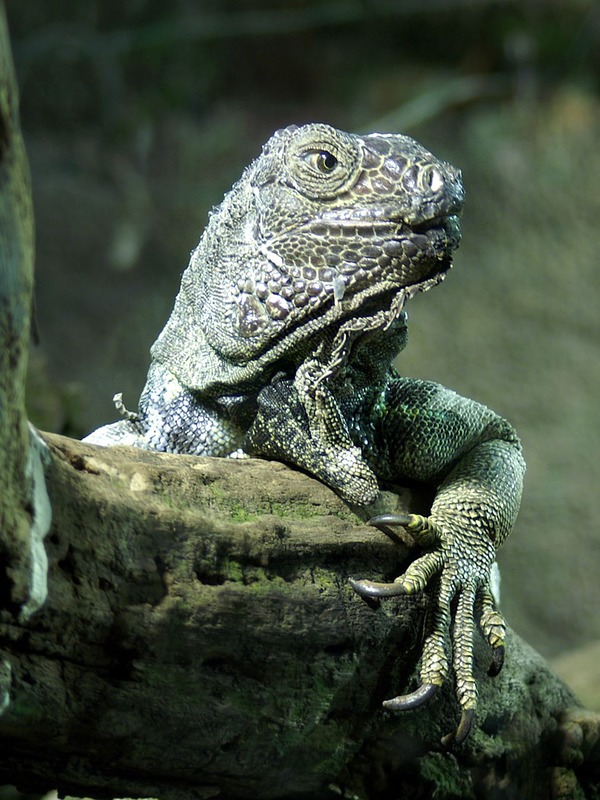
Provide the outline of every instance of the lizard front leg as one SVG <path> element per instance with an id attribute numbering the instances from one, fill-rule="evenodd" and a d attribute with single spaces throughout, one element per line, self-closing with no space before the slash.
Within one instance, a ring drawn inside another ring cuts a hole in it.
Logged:
<path id="1" fill-rule="evenodd" d="M 380 492 L 375 474 L 366 462 L 359 446 L 353 443 L 338 403 L 325 382 L 312 393 L 303 390 L 302 380 L 279 379 L 266 387 L 258 394 L 258 412 L 244 440 L 243 449 L 251 455 L 280 460 L 303 469 L 333 488 L 346 500 L 357 505 L 370 505 Z"/>
<path id="2" fill-rule="evenodd" d="M 477 703 L 477 687 L 473 672 L 473 639 L 476 623 L 494 652 L 490 674 L 497 674 L 503 663 L 505 624 L 495 605 L 489 580 L 497 549 L 510 532 L 518 511 L 524 467 L 519 442 L 511 426 L 488 409 L 433 383 L 394 378 L 380 391 L 366 393 L 361 404 L 353 409 L 350 430 L 372 432 L 371 452 L 381 479 L 413 478 L 439 484 L 429 517 L 416 516 L 374 518 L 374 525 L 401 524 L 426 551 L 391 585 L 353 580 L 354 589 L 363 596 L 380 597 L 418 592 L 435 580 L 434 607 L 426 633 L 420 671 L 422 686 L 412 695 L 395 697 L 384 704 L 390 711 L 412 708 L 428 699 L 446 681 L 452 664 L 462 716 L 457 731 L 444 738 L 444 744 L 459 743 L 467 736 L 472 725 Z"/>
<path id="3" fill-rule="evenodd" d="M 391 585 L 353 579 L 352 585 L 360 595 L 380 598 L 401 594 L 413 594 L 431 584 L 434 608 L 428 624 L 421 663 L 421 687 L 411 695 L 395 697 L 383 704 L 390 710 L 412 709 L 429 699 L 447 679 L 452 663 L 462 716 L 456 732 L 444 738 L 445 745 L 464 740 L 472 727 L 477 703 L 477 687 L 473 672 L 473 635 L 477 623 L 493 654 L 490 675 L 498 674 L 504 658 L 505 622 L 496 608 L 491 589 L 491 573 L 497 549 L 510 532 L 519 507 L 524 466 L 519 441 L 510 425 L 485 407 L 434 383 L 391 377 L 382 388 L 368 388 L 349 394 L 338 404 L 335 394 L 322 384 L 315 397 L 317 413 L 301 399 L 294 381 L 281 380 L 264 389 L 259 396 L 259 411 L 243 445 L 252 454 L 276 458 L 306 469 L 352 502 L 365 505 L 362 480 L 370 473 L 387 482 L 413 478 L 439 487 L 429 516 L 384 517 L 371 520 L 374 525 L 401 524 L 426 551 Z"/>
<path id="4" fill-rule="evenodd" d="M 84 441 L 105 446 L 126 445 L 163 452 L 212 456 L 225 456 L 234 454 L 242 445 L 244 420 L 254 412 L 254 400 L 242 397 L 210 399 L 188 389 L 163 364 L 152 362 L 137 412 L 126 411 L 120 395 L 115 395 L 115 403 L 124 420 L 103 426 L 86 437 Z"/>

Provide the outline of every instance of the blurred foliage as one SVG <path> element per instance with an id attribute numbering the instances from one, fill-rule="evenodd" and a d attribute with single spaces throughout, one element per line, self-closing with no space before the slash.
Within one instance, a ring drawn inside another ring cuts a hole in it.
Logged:
<path id="1" fill-rule="evenodd" d="M 121 389 L 132 407 L 144 380 L 150 347 L 171 309 L 180 276 L 209 212 L 277 126 L 320 120 L 351 130 L 403 130 L 463 169 L 467 187 L 464 240 L 446 285 L 411 303 L 411 344 L 400 362 L 403 373 L 436 379 L 491 405 L 513 421 L 523 437 L 530 472 L 518 528 L 502 551 L 505 609 L 518 630 L 547 655 L 600 639 L 598 452 L 600 443 L 597 397 L 600 392 L 599 323 L 600 183 L 600 4 L 595 0 L 301 0 L 175 0 L 168 4 L 158 0 L 8 0 L 8 10 L 22 95 L 22 115 L 32 167 L 38 230 L 38 306 L 43 349 L 32 361 L 30 413 L 37 424 L 77 436 L 114 417 L 111 395 Z"/>
<path id="2" fill-rule="evenodd" d="M 449 71 L 455 75 L 495 75 L 504 77 L 506 91 L 525 91 L 534 80 L 540 87 L 567 78 L 598 88 L 600 10 L 594 0 L 520 0 L 500 2 L 491 0 L 364 0 L 273 2 L 178 0 L 167 5 L 156 0 L 60 0 L 51 4 L 38 1 L 10 6 L 15 53 L 23 91 L 23 112 L 29 126 L 38 130 L 59 128 L 64 135 L 95 124 L 106 138 L 130 135 L 144 118 L 153 118 L 184 108 L 200 118 L 225 100 L 235 100 L 255 109 L 258 116 L 280 116 L 304 106 L 332 106 L 342 112 L 351 102 L 366 122 L 381 103 L 389 108 L 417 95 L 420 81 L 431 81 L 437 71 Z M 387 74 L 390 78 L 374 93 L 362 94 L 361 85 Z M 399 79 L 398 68 L 408 65 L 411 81 Z M 356 97 L 362 97 L 363 107 L 356 107 Z"/>

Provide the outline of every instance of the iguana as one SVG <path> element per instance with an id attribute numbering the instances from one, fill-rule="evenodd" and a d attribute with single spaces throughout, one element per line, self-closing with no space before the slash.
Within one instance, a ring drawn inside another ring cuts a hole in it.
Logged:
<path id="1" fill-rule="evenodd" d="M 104 445 L 127 444 L 159 451 L 214 456 L 260 455 L 279 459 L 307 470 L 354 504 L 367 505 L 377 497 L 380 482 L 417 479 L 438 487 L 429 516 L 389 516 L 372 519 L 373 525 L 403 525 L 425 551 L 391 584 L 351 581 L 359 595 L 379 597 L 418 592 L 431 582 L 435 601 L 425 636 L 420 671 L 421 688 L 383 703 L 390 710 L 413 708 L 428 699 L 444 683 L 450 671 L 449 648 L 462 715 L 457 730 L 445 738 L 446 744 L 463 741 L 473 724 L 478 694 L 472 666 L 475 622 L 493 651 L 491 674 L 498 673 L 504 658 L 505 623 L 495 604 L 489 582 L 496 550 L 510 532 L 518 511 L 524 468 L 519 440 L 511 426 L 488 408 L 434 383 L 400 377 L 390 364 L 407 340 L 406 300 L 441 281 L 450 267 L 452 251 L 459 245 L 464 193 L 461 173 L 406 136 L 387 134 L 353 135 L 319 123 L 278 130 L 215 210 L 184 274 L 171 317 L 151 350 L 152 361 L 136 414 L 125 410 L 119 394 L 114 397 L 124 419 L 96 430 L 86 441 Z"/>

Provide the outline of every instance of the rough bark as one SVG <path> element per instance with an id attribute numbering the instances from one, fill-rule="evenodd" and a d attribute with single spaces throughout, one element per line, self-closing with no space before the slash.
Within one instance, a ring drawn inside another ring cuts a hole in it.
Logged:
<path id="1" fill-rule="evenodd" d="M 30 560 L 30 533 L 31 525 L 30 484 L 27 475 L 28 431 L 25 410 L 25 376 L 29 338 L 31 295 L 33 279 L 33 220 L 28 167 L 18 119 L 18 96 L 3 6 L 0 3 L 0 474 L 3 480 L 0 495 L 0 573 L 2 577 L 0 595 L 4 602 L 24 603 L 28 596 L 30 571 L 19 569 L 6 571 L 1 568 L 7 563 L 19 565 Z"/>
<path id="2" fill-rule="evenodd" d="M 401 570 L 411 548 L 365 525 L 353 510 L 317 481 L 277 463 L 169 456 L 124 448 L 104 449 L 56 436 L 45 435 L 53 456 L 46 476 L 55 516 L 47 545 L 49 556 L 49 596 L 44 608 L 28 620 L 17 622 L 5 612 L 0 617 L 0 650 L 12 669 L 11 703 L 0 720 L 0 781 L 32 789 L 59 786 L 61 791 L 94 796 L 149 796 L 169 800 L 215 797 L 239 798 L 328 797 L 328 785 L 346 786 L 361 798 L 429 797 L 436 786 L 436 797 L 551 797 L 561 783 L 594 798 L 596 718 L 573 722 L 573 698 L 538 656 L 511 634 L 506 671 L 493 681 L 484 675 L 490 656 L 482 644 L 477 667 L 482 703 L 478 730 L 457 753 L 446 753 L 438 740 L 458 722 L 451 686 L 426 708 L 398 715 L 383 714 L 380 701 L 408 689 L 418 656 L 426 597 L 394 599 L 370 607 L 350 590 L 347 577 L 391 578 Z M 381 508 L 405 507 L 410 495 L 385 494 Z M 410 504 L 424 509 L 425 499 L 412 494 Z"/>

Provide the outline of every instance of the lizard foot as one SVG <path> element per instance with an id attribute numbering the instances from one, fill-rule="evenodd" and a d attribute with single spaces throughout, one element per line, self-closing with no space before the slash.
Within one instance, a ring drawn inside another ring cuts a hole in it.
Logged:
<path id="1" fill-rule="evenodd" d="M 418 544 L 431 548 L 411 564 L 403 575 L 388 583 L 351 579 L 350 583 L 358 594 L 366 598 L 383 598 L 420 592 L 434 576 L 438 577 L 439 586 L 435 606 L 426 630 L 420 670 L 421 685 L 415 692 L 385 701 L 383 705 L 387 710 L 402 711 L 416 708 L 432 698 L 445 681 L 450 671 L 448 644 L 451 638 L 453 665 L 457 698 L 462 710 L 461 718 L 456 730 L 442 738 L 443 746 L 448 747 L 462 743 L 469 734 L 474 724 L 477 702 L 477 686 L 473 672 L 473 638 L 476 621 L 484 638 L 491 647 L 493 655 L 488 674 L 493 677 L 499 673 L 504 661 L 506 624 L 496 608 L 490 585 L 490 570 L 493 559 L 493 550 L 482 557 L 481 548 L 470 553 L 468 538 L 447 532 L 431 518 L 413 514 L 384 515 L 370 519 L 369 524 L 382 528 L 393 525 L 403 526 Z"/>
<path id="2" fill-rule="evenodd" d="M 258 412 L 244 440 L 243 449 L 251 455 L 276 459 L 300 467 L 321 480 L 336 491 L 349 502 L 360 505 L 372 503 L 380 491 L 375 475 L 365 461 L 359 448 L 352 443 L 346 424 L 332 394 L 323 386 L 319 386 L 313 399 L 308 391 L 304 391 L 304 402 L 294 384 L 291 380 L 279 379 L 261 390 L 258 396 Z M 299 369 L 298 373 L 303 376 L 308 371 Z"/>

